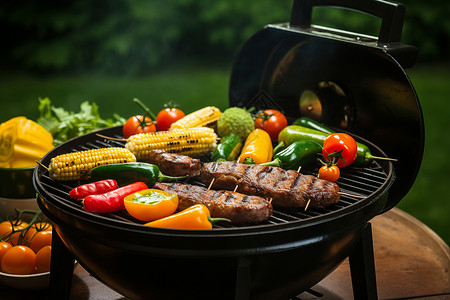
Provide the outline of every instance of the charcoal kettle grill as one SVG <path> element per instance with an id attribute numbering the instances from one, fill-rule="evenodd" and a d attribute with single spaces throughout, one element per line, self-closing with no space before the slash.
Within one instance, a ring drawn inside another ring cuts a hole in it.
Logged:
<path id="1" fill-rule="evenodd" d="M 230 79 L 229 106 L 277 107 L 291 120 L 303 116 L 309 116 L 339 130 L 348 131 L 358 140 L 368 145 L 374 155 L 397 158 L 397 162 L 377 161 L 364 168 L 350 167 L 343 169 L 338 184 L 343 192 L 364 197 L 343 195 L 338 203 L 323 209 L 288 209 L 275 207 L 273 216 L 261 224 L 241 226 L 222 225 L 210 230 L 182 230 L 144 227 L 124 211 L 110 214 L 86 213 L 78 201 L 70 199 L 67 191 L 83 182 L 56 182 L 51 180 L 45 167 L 36 167 L 33 178 L 39 207 L 54 223 L 50 289 L 51 296 L 56 299 L 68 298 L 75 259 L 92 275 L 121 294 L 132 299 L 288 299 L 310 288 L 331 273 L 345 259 L 349 257 L 355 299 L 377 299 L 370 220 L 375 216 L 392 208 L 406 195 L 414 181 L 421 163 L 424 141 L 423 121 L 419 101 L 403 68 L 412 66 L 417 49 L 400 43 L 404 9 L 403 5 L 382 1 L 325 1 L 295 0 L 290 23 L 267 26 L 250 38 L 236 57 Z M 317 6 L 338 6 L 378 16 L 383 21 L 378 38 L 311 25 L 311 10 Z M 42 165 L 48 165 L 52 157 L 64 153 L 102 147 L 123 146 L 123 142 L 103 139 L 93 132 L 58 145 L 41 160 Z M 101 130 L 102 135 L 122 137 L 120 126 Z M 317 174 L 317 167 L 301 169 L 306 174 Z"/>

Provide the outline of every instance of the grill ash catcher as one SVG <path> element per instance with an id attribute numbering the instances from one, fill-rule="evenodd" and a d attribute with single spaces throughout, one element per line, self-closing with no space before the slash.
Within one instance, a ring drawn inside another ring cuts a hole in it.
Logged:
<path id="1" fill-rule="evenodd" d="M 368 145 L 373 155 L 396 158 L 398 162 L 378 161 L 366 168 L 346 167 L 337 183 L 343 192 L 366 196 L 362 199 L 342 195 L 340 202 L 324 209 L 292 210 L 275 208 L 273 215 L 269 220 L 257 225 L 238 227 L 228 225 L 210 230 L 181 230 L 145 227 L 135 222 L 124 212 L 109 214 L 95 214 L 84 211 L 79 203 L 70 199 L 67 192 L 80 182 L 59 183 L 51 180 L 44 167 L 36 167 L 33 178 L 39 206 L 54 225 L 50 287 L 51 297 L 55 299 L 69 298 L 75 258 L 91 275 L 130 299 L 289 299 L 309 289 L 328 275 L 349 257 L 355 299 L 377 299 L 377 294 L 370 219 L 391 209 L 406 195 L 416 178 L 422 159 L 424 143 L 424 123 L 418 98 L 403 68 L 413 66 L 417 49 L 400 43 L 404 12 L 403 5 L 384 1 L 354 0 L 294 0 L 290 24 L 268 25 L 248 40 L 236 57 L 230 79 L 229 105 L 265 108 L 269 104 L 283 111 L 290 121 L 301 116 L 308 116 L 341 131 L 348 131 L 359 141 Z M 379 37 L 372 37 L 310 24 L 312 9 L 319 6 L 341 7 L 377 16 L 382 20 Z M 42 165 L 48 165 L 52 157 L 63 153 L 124 144 L 117 141 L 105 140 L 92 133 L 71 140 L 56 147 L 41 160 Z M 101 130 L 102 135 L 121 137 L 121 127 Z M 317 168 L 304 171 L 316 175 Z"/>

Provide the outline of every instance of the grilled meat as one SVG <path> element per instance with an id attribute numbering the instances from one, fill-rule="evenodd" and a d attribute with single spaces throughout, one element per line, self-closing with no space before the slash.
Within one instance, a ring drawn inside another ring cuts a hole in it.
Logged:
<path id="1" fill-rule="evenodd" d="M 232 224 L 257 224 L 267 219 L 272 215 L 273 209 L 271 203 L 262 197 L 245 195 L 240 193 L 229 191 L 210 190 L 206 188 L 199 186 L 187 184 L 173 183 L 165 183 L 157 182 L 153 188 L 160 189 L 178 195 L 179 199 L 179 204 L 178 209 L 181 210 L 186 208 L 195 204 L 203 204 L 209 208 L 212 217 L 218 217 L 230 219 Z"/>
<path id="2" fill-rule="evenodd" d="M 158 166 L 161 172 L 166 175 L 173 176 L 184 176 L 195 177 L 199 176 L 201 167 L 201 163 L 199 159 L 192 158 L 188 156 L 171 153 L 169 153 L 163 150 L 152 150 L 148 157 L 148 162 Z"/>
<path id="3" fill-rule="evenodd" d="M 235 190 L 245 194 L 257 195 L 272 200 L 273 206 L 290 207 L 305 207 L 310 200 L 309 206 L 313 207 L 322 208 L 338 202 L 340 197 L 338 184 L 323 180 L 311 175 L 304 175 L 292 170 L 285 170 L 277 167 L 243 164 L 234 162 L 212 162 L 203 164 L 201 171 L 201 179 L 204 184 L 209 185 L 214 178 L 212 187 L 218 189 Z"/>

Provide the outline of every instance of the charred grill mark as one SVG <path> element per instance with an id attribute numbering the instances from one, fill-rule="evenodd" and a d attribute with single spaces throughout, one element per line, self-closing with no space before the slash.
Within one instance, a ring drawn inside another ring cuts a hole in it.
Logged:
<path id="1" fill-rule="evenodd" d="M 233 162 L 230 167 L 230 171 L 228 171 L 232 174 L 236 172 L 235 171 L 237 165 L 237 161 L 233 161 Z"/>
<path id="2" fill-rule="evenodd" d="M 296 189 L 299 184 L 299 182 L 302 180 L 300 180 L 302 176 L 301 174 L 298 174 L 294 179 L 292 183 L 290 188 L 291 190 Z"/>
<path id="3" fill-rule="evenodd" d="M 242 199 L 242 201 L 240 202 L 244 203 L 248 203 L 250 197 L 247 195 Z"/>
<path id="4" fill-rule="evenodd" d="M 190 190 L 189 186 L 185 186 L 181 189 L 184 191 L 189 191 Z M 174 187 L 173 190 L 177 189 L 173 186 L 171 187 Z"/>
<path id="5" fill-rule="evenodd" d="M 216 191 L 213 191 L 212 195 L 211 196 L 212 199 L 216 199 L 216 198 L 220 197 L 221 193 Z"/>
<path id="6" fill-rule="evenodd" d="M 243 176 L 247 176 L 248 172 L 252 169 L 248 167 L 244 167 L 244 171 L 242 175 Z"/>
<path id="7" fill-rule="evenodd" d="M 230 201 L 234 199 L 232 198 L 234 198 L 232 193 L 228 193 L 226 196 L 226 197 L 224 202 L 228 203 L 226 202 L 232 202 Z"/>

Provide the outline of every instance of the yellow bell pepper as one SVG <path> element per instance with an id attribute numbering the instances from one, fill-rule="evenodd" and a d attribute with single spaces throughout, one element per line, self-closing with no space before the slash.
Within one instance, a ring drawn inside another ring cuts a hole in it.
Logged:
<path id="1" fill-rule="evenodd" d="M 48 152 L 54 147 L 52 135 L 43 127 L 37 123 L 22 116 L 18 116 L 0 124 L 0 167 L 5 168 L 19 168 L 32 167 L 36 165 L 36 161 L 38 161 Z"/>
<path id="2" fill-rule="evenodd" d="M 259 164 L 267 162 L 272 160 L 273 150 L 271 139 L 268 133 L 261 129 L 254 129 L 248 136 L 243 147 L 240 155 L 238 159 L 238 163 L 250 163 Z"/>

